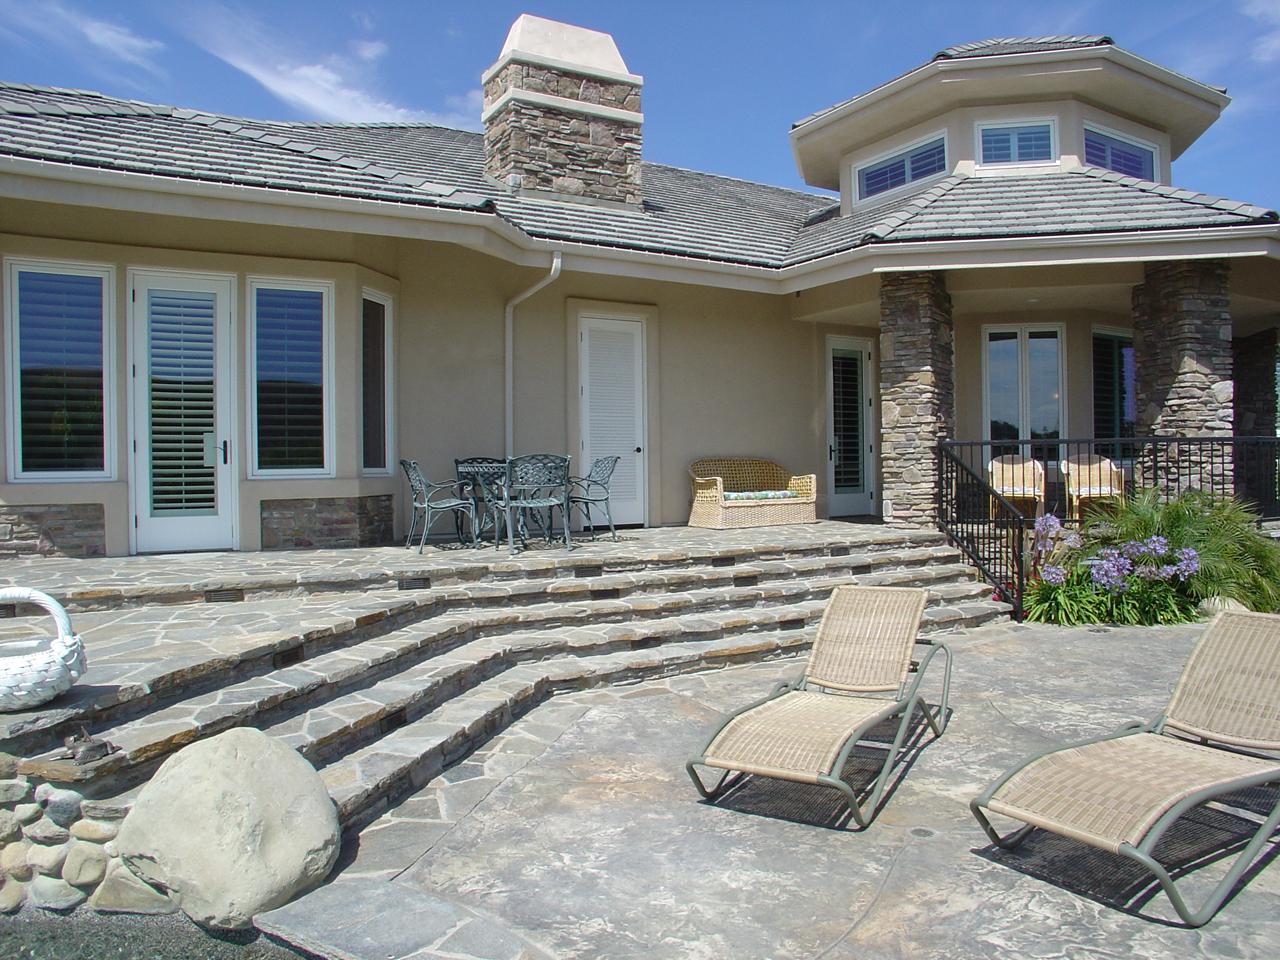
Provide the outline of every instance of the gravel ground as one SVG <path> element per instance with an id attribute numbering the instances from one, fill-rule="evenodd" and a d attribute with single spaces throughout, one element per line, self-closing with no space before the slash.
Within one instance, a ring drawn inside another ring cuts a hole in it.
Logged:
<path id="1" fill-rule="evenodd" d="M 88 910 L 80 910 L 65 916 L 52 915 L 28 906 L 17 915 L 0 919 L 0 956 L 6 960 L 298 960 L 300 954 L 280 947 L 254 931 L 213 936 L 193 924 L 180 914 L 158 917 L 100 915 Z"/>

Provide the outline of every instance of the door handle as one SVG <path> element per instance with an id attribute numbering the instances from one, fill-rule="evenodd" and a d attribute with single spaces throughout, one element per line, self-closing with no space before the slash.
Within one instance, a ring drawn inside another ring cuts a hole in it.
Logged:
<path id="1" fill-rule="evenodd" d="M 829 445 L 829 460 L 834 460 L 834 444 Z"/>
<path id="2" fill-rule="evenodd" d="M 642 452 L 642 448 L 640 446 L 636 446 L 638 447 L 635 447 L 635 453 L 640 453 Z"/>
<path id="3" fill-rule="evenodd" d="M 221 441 L 222 457 L 222 461 L 224 465 L 229 464 L 229 441 L 225 440 Z"/>

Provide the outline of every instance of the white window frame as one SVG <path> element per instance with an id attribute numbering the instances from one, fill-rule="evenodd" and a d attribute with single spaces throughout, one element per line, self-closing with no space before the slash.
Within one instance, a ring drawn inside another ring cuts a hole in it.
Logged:
<path id="1" fill-rule="evenodd" d="M 1025 377 L 1026 346 L 1028 335 L 1033 333 L 1052 332 L 1057 335 L 1059 347 L 1058 358 L 1060 429 L 1060 440 L 1069 438 L 1067 418 L 1069 410 L 1066 369 L 1066 326 L 1060 323 L 1025 323 L 1021 324 L 982 324 L 981 332 L 982 440 L 991 441 L 990 422 L 989 361 L 988 357 L 989 335 L 994 332 L 1013 332 L 1018 334 L 1019 358 L 1019 433 L 1026 421 L 1029 407 L 1029 378 Z M 1030 442 L 1030 438 L 1019 437 L 1019 441 Z M 1034 441 L 1040 443 L 1053 443 L 1058 441 Z"/>
<path id="2" fill-rule="evenodd" d="M 65 483 L 113 481 L 117 478 L 116 333 L 116 269 L 113 265 L 88 262 L 12 257 L 4 257 L 5 303 L 5 377 L 7 385 L 6 452 L 8 481 L 18 483 Z M 19 316 L 18 275 L 22 271 L 99 277 L 103 280 L 102 353 L 103 377 L 103 469 L 79 471 L 29 471 L 21 469 L 21 404 L 18 323 Z"/>
<path id="3" fill-rule="evenodd" d="M 361 323 L 361 348 L 363 352 L 363 300 L 371 300 L 384 306 L 384 418 L 386 466 L 382 468 L 366 468 L 363 463 L 364 447 L 364 426 L 363 407 L 359 421 L 359 441 L 360 473 L 365 476 L 393 476 L 396 460 L 394 442 L 395 435 L 394 420 L 394 371 L 393 352 L 394 300 L 393 295 L 368 287 L 361 289 L 362 304 Z M 363 404 L 363 383 L 361 383 L 361 401 Z"/>
<path id="4" fill-rule="evenodd" d="M 859 162 L 853 166 L 851 189 L 855 206 L 874 204 L 918 189 L 923 185 L 939 180 L 951 174 L 952 154 L 947 130 L 943 128 Z M 865 197 L 861 195 L 861 172 L 900 155 L 909 153 L 938 139 L 943 140 L 944 152 L 944 161 L 943 170 L 917 180 L 909 181 L 901 186 Z"/>
<path id="5" fill-rule="evenodd" d="M 1082 125 L 1083 130 L 1080 143 L 1080 161 L 1082 165 L 1089 166 L 1086 156 L 1085 133 L 1091 131 L 1129 144 L 1136 147 L 1150 151 L 1153 157 L 1152 170 L 1152 180 L 1160 183 L 1162 172 L 1162 163 L 1159 145 L 1141 138 L 1092 121 L 1085 121 Z"/>
<path id="6" fill-rule="evenodd" d="M 974 160 L 976 169 L 1007 169 L 1017 167 L 1038 167 L 1057 166 L 1061 159 L 1058 134 L 1057 118 L 1053 116 L 1038 116 L 997 121 L 979 121 L 974 123 Z M 1048 160 L 1026 161 L 1013 160 L 1009 161 L 985 163 L 983 159 L 983 148 L 982 135 L 985 130 L 1023 127 L 1048 125 L 1050 133 L 1050 155 Z"/>
<path id="7" fill-rule="evenodd" d="M 334 377 L 334 317 L 335 285 L 334 281 L 260 276 L 250 276 L 246 278 L 248 319 L 247 332 L 247 402 L 248 422 L 246 432 L 249 441 L 248 474 L 249 479 L 293 479 L 330 478 L 335 476 Z M 259 289 L 281 289 L 322 293 L 322 362 L 324 381 L 322 389 L 324 463 L 323 468 L 262 468 L 258 467 L 257 402 L 257 303 L 256 294 Z"/>

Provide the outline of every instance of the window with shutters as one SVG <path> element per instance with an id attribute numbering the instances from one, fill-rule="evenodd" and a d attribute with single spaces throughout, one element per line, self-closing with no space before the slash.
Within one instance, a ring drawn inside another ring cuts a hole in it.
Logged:
<path id="1" fill-rule="evenodd" d="M 1085 163 L 1144 180 L 1155 180 L 1156 152 L 1154 145 L 1142 144 L 1086 126 L 1084 131 L 1085 149 Z"/>
<path id="2" fill-rule="evenodd" d="M 361 391 L 362 471 L 367 474 L 390 474 L 393 461 L 391 421 L 392 404 L 391 385 L 392 302 L 389 296 L 365 289 L 362 302 L 361 356 Z"/>
<path id="3" fill-rule="evenodd" d="M 918 143 L 890 156 L 866 164 L 857 168 L 858 199 L 866 199 L 945 172 L 947 168 L 946 151 L 946 140 L 944 136 L 936 135 L 923 142 Z"/>
<path id="4" fill-rule="evenodd" d="M 1136 427 L 1136 376 L 1132 336 L 1095 332 L 1092 339 L 1093 403 L 1093 437 L 1106 439 L 1134 436 Z"/>
<path id="5" fill-rule="evenodd" d="M 333 284 L 266 279 L 249 280 L 250 321 L 249 325 L 251 384 L 250 393 L 254 476 L 332 476 L 332 318 Z"/>
<path id="6" fill-rule="evenodd" d="M 8 477 L 12 480 L 48 481 L 111 479 L 114 469 L 112 392 L 114 284 L 111 267 L 13 259 L 5 261 L 6 317 Z"/>
<path id="7" fill-rule="evenodd" d="M 989 124 L 979 125 L 980 161 L 982 165 L 1020 164 L 1053 162 L 1057 159 L 1054 143 L 1054 126 L 1052 122 L 1047 121 Z"/>

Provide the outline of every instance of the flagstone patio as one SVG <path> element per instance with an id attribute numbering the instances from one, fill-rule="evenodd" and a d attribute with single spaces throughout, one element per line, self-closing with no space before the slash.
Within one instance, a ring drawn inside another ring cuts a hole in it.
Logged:
<path id="1" fill-rule="evenodd" d="M 838 807 L 822 789 L 753 779 L 717 806 L 700 802 L 682 768 L 716 717 L 800 670 L 798 662 L 772 662 L 566 695 L 534 709 L 483 748 L 367 827 L 349 843 L 337 881 L 259 920 L 272 935 L 328 956 L 394 958 L 758 958 L 909 958 L 1262 957 L 1274 952 L 1280 870 L 1260 868 L 1205 929 L 1171 926 L 1169 906 L 1124 861 L 1041 834 L 1014 853 L 992 853 L 967 811 L 967 801 L 993 776 L 1028 752 L 1158 713 L 1200 628 L 1074 629 L 1000 623 L 948 638 L 957 652 L 953 721 L 945 737 L 924 746 L 869 830 L 859 833 L 831 827 Z M 1168 853 L 1190 861 L 1232 842 L 1232 818 L 1204 812 L 1170 836 Z M 1222 874 L 1223 865 L 1210 863 L 1186 878 L 1193 896 Z"/>

